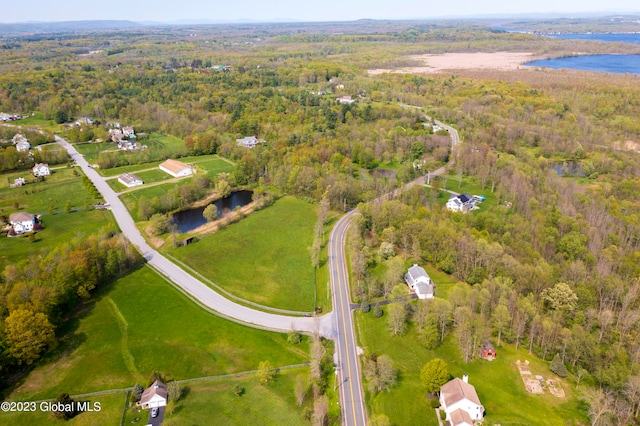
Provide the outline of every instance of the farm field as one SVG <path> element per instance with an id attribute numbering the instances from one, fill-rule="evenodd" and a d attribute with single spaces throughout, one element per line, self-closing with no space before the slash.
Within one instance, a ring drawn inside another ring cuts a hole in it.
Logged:
<path id="1" fill-rule="evenodd" d="M 309 368 L 297 368 L 299 369 L 281 371 L 273 383 L 265 386 L 258 383 L 255 375 L 209 381 L 184 385 L 189 388 L 186 397 L 177 403 L 173 415 L 166 415 L 164 425 L 169 426 L 176 426 L 188 424 L 237 425 L 305 425 L 309 423 L 303 417 L 303 413 L 306 407 L 297 407 L 293 391 L 297 376 L 302 375 L 306 378 L 309 373 Z M 245 391 L 240 397 L 233 392 L 236 386 L 242 387 Z M 307 396 L 307 406 L 312 407 L 311 398 Z"/>
<path id="2" fill-rule="evenodd" d="M 12 238 L 0 236 L 0 268 L 4 269 L 5 265 L 19 262 L 26 259 L 31 255 L 51 250 L 62 243 L 70 241 L 75 238 L 82 238 L 96 233 L 103 228 L 117 229 L 117 225 L 110 211 L 102 210 L 80 210 L 67 213 L 46 214 L 41 217 L 43 229 L 37 233 L 33 242 L 25 235 Z"/>
<path id="3" fill-rule="evenodd" d="M 308 360 L 308 345 L 305 338 L 300 345 L 288 344 L 286 335 L 248 328 L 217 317 L 200 308 L 146 266 L 111 284 L 98 290 L 91 302 L 79 307 L 60 329 L 58 348 L 46 356 L 4 399 L 25 401 L 52 398 L 62 392 L 75 394 L 130 387 L 137 383 L 145 384 L 152 371 L 160 371 L 169 381 L 240 372 L 257 369 L 260 362 L 267 360 L 274 366 L 294 365 Z"/>
<path id="4" fill-rule="evenodd" d="M 486 410 L 485 424 L 543 425 L 556 424 L 579 425 L 587 422 L 584 412 L 580 411 L 578 398 L 574 390 L 575 386 L 551 373 L 549 369 L 549 362 L 544 362 L 521 347 L 517 352 L 511 344 L 497 347 L 497 358 L 491 362 L 479 359 L 464 364 L 454 337 L 449 336 L 437 350 L 428 350 L 418 342 L 414 326 L 409 327 L 409 331 L 404 336 L 392 336 L 388 330 L 385 315 L 376 319 L 371 312 L 364 314 L 357 310 L 356 316 L 357 328 L 362 348 L 367 356 L 373 353 L 380 355 L 385 354 L 391 357 L 399 371 L 398 382 L 390 391 L 366 396 L 369 415 L 386 414 L 394 425 L 415 424 L 438 425 L 436 415 L 428 400 L 420 382 L 420 369 L 430 360 L 437 357 L 446 361 L 451 375 L 456 378 L 468 373 L 470 383 L 475 386 L 479 397 Z M 516 365 L 517 360 L 529 360 L 533 372 L 548 378 L 559 379 L 568 396 L 559 399 L 547 392 L 541 395 L 527 394 Z M 539 413 L 546 413 L 543 418 Z"/>
<path id="5" fill-rule="evenodd" d="M 58 210 L 64 209 L 67 203 L 71 203 L 71 207 L 84 207 L 86 203 L 91 203 L 95 201 L 84 187 L 82 180 L 82 173 L 74 168 L 62 167 L 53 167 L 51 175 L 46 177 L 45 181 L 29 184 L 16 188 L 8 188 L 8 181 L 13 182 L 14 177 L 26 176 L 29 172 L 16 172 L 3 175 L 6 179 L 0 187 L 0 214 L 7 215 L 16 211 L 28 211 L 33 214 L 51 211 L 51 209 Z M 19 203 L 19 209 L 14 208 L 14 202 Z"/>
<path id="6" fill-rule="evenodd" d="M 21 412 L 1 413 L 2 425 L 13 426 L 55 424 L 74 426 L 96 426 L 108 424 L 119 424 L 123 412 L 125 400 L 125 392 L 122 393 L 104 395 L 93 397 L 81 398 L 77 401 L 88 401 L 92 406 L 95 402 L 100 404 L 100 411 L 88 412 L 81 413 L 66 422 L 62 420 L 55 419 L 50 413 L 41 411 L 38 403 L 36 412 Z"/>
<path id="7" fill-rule="evenodd" d="M 271 206 L 255 213 L 236 223 L 216 233 L 204 237 L 194 244 L 176 249 L 170 249 L 169 253 L 174 256 L 231 293 L 244 299 L 267 306 L 300 311 L 312 311 L 314 296 L 314 273 L 308 248 L 312 243 L 314 225 L 317 219 L 316 206 L 292 197 L 284 197 Z M 322 298 L 323 304 L 326 297 L 326 284 L 324 280 L 318 285 L 318 299 Z"/>

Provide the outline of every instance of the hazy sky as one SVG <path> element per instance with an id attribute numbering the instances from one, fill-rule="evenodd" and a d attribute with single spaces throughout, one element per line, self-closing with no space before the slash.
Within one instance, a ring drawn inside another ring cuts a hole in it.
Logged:
<path id="1" fill-rule="evenodd" d="M 319 0 L 313 1 L 285 0 L 113 0 L 105 2 L 88 0 L 20 0 L 6 2 L 0 12 L 0 22 L 93 20 L 98 19 L 117 19 L 137 21 L 158 21 L 167 22 L 186 19 L 231 21 L 244 19 L 257 20 L 282 20 L 286 19 L 302 21 L 352 20 L 365 18 L 380 19 L 403 19 L 486 14 L 541 13 L 558 12 L 570 17 L 572 13 L 613 11 L 640 12 L 639 0 L 443 0 Z"/>

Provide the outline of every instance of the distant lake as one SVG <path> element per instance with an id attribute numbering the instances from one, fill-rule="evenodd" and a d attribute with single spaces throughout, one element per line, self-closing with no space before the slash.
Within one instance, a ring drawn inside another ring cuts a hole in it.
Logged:
<path id="1" fill-rule="evenodd" d="M 640 55 L 636 54 L 632 55 L 601 54 L 599 55 L 590 55 L 566 57 L 533 61 L 523 64 L 527 66 L 542 67 L 556 69 L 569 69 L 623 74 L 627 73 L 640 75 Z"/>
<path id="2" fill-rule="evenodd" d="M 548 37 L 551 37 L 569 40 L 590 40 L 608 42 L 615 42 L 635 44 L 640 44 L 640 33 L 602 33 L 604 34 L 596 33 L 590 34 L 549 34 Z"/>

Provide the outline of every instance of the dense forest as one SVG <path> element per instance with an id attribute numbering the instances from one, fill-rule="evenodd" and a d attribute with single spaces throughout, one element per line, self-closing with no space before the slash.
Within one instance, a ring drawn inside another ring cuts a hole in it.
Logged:
<path id="1" fill-rule="evenodd" d="M 465 361 L 476 357 L 479 344 L 489 336 L 524 347 L 549 361 L 558 353 L 572 374 L 597 388 L 609 420 L 622 424 L 634 421 L 640 402 L 640 161 L 637 145 L 640 140 L 640 86 L 638 76 L 526 70 L 507 72 L 468 71 L 427 75 L 387 74 L 368 76 L 367 69 L 415 65 L 414 54 L 511 50 L 558 56 L 574 51 L 605 53 L 615 48 L 601 43 L 555 40 L 492 30 L 480 24 L 463 27 L 451 23 L 361 24 L 336 30 L 335 25 L 304 32 L 294 25 L 225 26 L 167 30 L 131 30 L 93 35 L 17 36 L 3 40 L 0 68 L 0 111 L 22 113 L 41 112 L 46 119 L 62 122 L 88 115 L 97 121 L 91 131 L 96 138 L 105 134 L 103 123 L 115 120 L 132 124 L 139 133 L 158 131 L 184 138 L 185 146 L 163 154 L 164 158 L 218 153 L 237 162 L 229 184 L 257 187 L 318 202 L 325 196 L 335 210 L 360 206 L 351 240 L 353 273 L 358 277 L 355 293 L 360 300 L 392 296 L 407 258 L 425 261 L 465 283 L 450 290 L 447 297 L 413 308 L 405 305 L 402 320 L 416 323 L 423 344 L 436 347 L 449 335 L 458 340 Z M 103 236 L 70 243 L 53 252 L 7 268 L 2 275 L 1 307 L 4 365 L 31 364 L 53 341 L 53 327 L 76 301 L 88 297 L 92 288 L 139 264 L 139 260 L 119 236 Z M 494 206 L 466 215 L 444 212 L 438 186 L 470 178 L 498 200 Z M 416 187 L 394 200 L 363 204 L 418 176 L 417 161 L 431 171 L 452 160 L 452 169 L 429 189 Z M 172 200 L 142 200 L 141 217 L 171 210 L 181 200 L 194 200 L 216 182 L 200 181 L 173 194 Z M 104 168 L 158 159 L 146 152 L 118 156 L 102 153 L 98 163 Z M 18 323 L 46 325 L 41 345 L 26 350 Z M 433 132 L 429 116 L 457 127 L 464 143 L 452 150 L 447 132 Z M 15 148 L 5 147 L 0 156 L 1 171 L 16 169 Z M 253 149 L 238 148 L 235 139 L 253 134 L 268 142 Z M 579 166 L 579 176 L 560 176 L 554 166 L 570 164 Z M 381 259 L 380 248 L 385 243 L 400 254 Z M 639 46 L 615 46 L 617 52 L 638 52 Z M 354 103 L 336 101 L 340 96 L 350 96 Z M 383 275 L 372 273 L 382 263 Z M 81 136 L 66 130 L 72 140 Z"/>

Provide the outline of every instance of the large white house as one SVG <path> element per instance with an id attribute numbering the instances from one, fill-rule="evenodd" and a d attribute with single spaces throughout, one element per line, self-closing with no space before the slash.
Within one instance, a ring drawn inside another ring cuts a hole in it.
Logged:
<path id="1" fill-rule="evenodd" d="M 48 165 L 49 164 L 42 163 L 38 163 L 33 167 L 32 171 L 35 177 L 45 176 L 49 176 L 51 173 L 50 169 Z"/>
<path id="2" fill-rule="evenodd" d="M 485 410 L 481 403 L 473 385 L 468 383 L 468 376 L 464 374 L 463 379 L 455 378 L 441 387 L 440 394 L 440 399 L 441 409 L 445 411 L 446 415 L 446 420 L 453 426 L 473 426 L 475 421 L 482 421 Z"/>
<path id="3" fill-rule="evenodd" d="M 141 399 L 138 404 L 144 409 L 166 406 L 167 402 L 167 389 L 166 385 L 158 380 L 156 380 L 149 388 L 145 389 L 142 395 Z"/>
<path id="4" fill-rule="evenodd" d="M 236 139 L 236 141 L 237 145 L 242 147 L 249 148 L 253 148 L 259 144 L 261 143 L 265 143 L 265 141 L 257 138 L 256 136 L 248 136 L 240 139 Z"/>
<path id="5" fill-rule="evenodd" d="M 169 159 L 159 165 L 159 168 L 166 173 L 170 174 L 171 176 L 178 177 L 189 176 L 193 174 L 193 168 L 189 165 L 174 159 Z"/>
<path id="6" fill-rule="evenodd" d="M 447 202 L 446 205 L 447 210 L 455 212 L 466 212 L 472 209 L 474 205 L 474 203 L 470 194 L 460 194 L 458 195 L 452 195 Z"/>
<path id="7" fill-rule="evenodd" d="M 434 283 L 424 269 L 416 264 L 409 268 L 407 274 L 405 274 L 405 280 L 411 290 L 415 292 L 419 299 L 430 299 L 434 297 Z"/>
<path id="8" fill-rule="evenodd" d="M 27 139 L 24 135 L 18 133 L 17 132 L 12 139 L 12 143 L 14 144 L 17 151 L 28 151 L 31 147 Z"/>
<path id="9" fill-rule="evenodd" d="M 19 235 L 33 230 L 35 223 L 35 215 L 25 212 L 19 212 L 17 213 L 12 213 L 9 218 L 9 221 L 12 226 L 15 233 Z"/>

